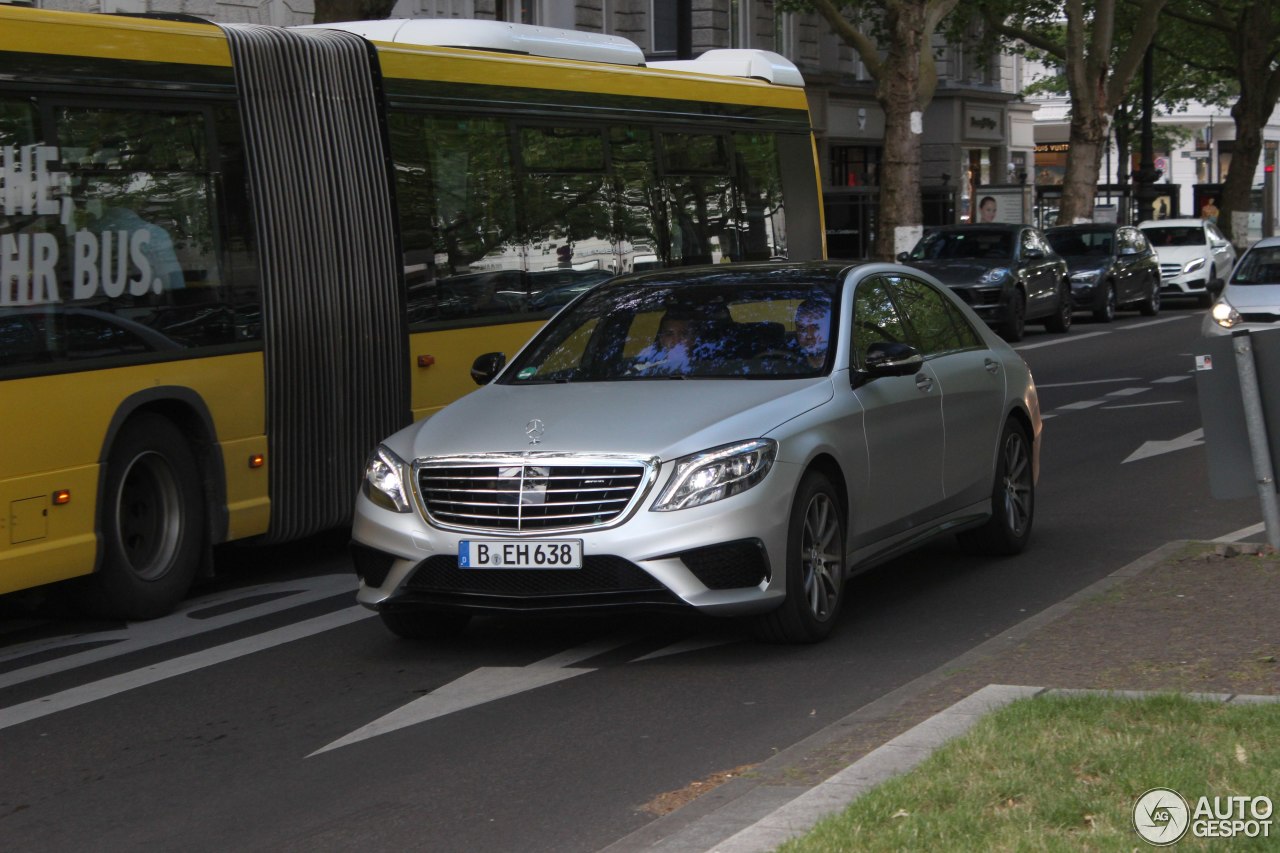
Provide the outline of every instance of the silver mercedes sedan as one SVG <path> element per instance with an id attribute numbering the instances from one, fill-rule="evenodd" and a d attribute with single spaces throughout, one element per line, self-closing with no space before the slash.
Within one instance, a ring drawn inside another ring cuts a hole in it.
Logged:
<path id="1" fill-rule="evenodd" d="M 601 611 L 613 608 L 690 608 L 720 616 L 749 616 L 760 638 L 773 642 L 814 643 L 834 629 L 850 575 L 942 534 L 956 534 L 965 548 L 991 554 L 1017 554 L 1031 536 L 1042 424 L 1034 382 L 1024 361 L 947 288 L 926 274 L 898 264 L 817 262 L 724 265 L 658 271 L 611 279 L 578 297 L 551 320 L 509 363 L 498 352 L 479 358 L 472 372 L 481 388 L 430 417 L 389 437 L 369 458 L 354 517 L 352 552 L 360 582 L 358 601 L 378 611 L 391 632 L 416 639 L 456 633 L 477 613 Z"/>

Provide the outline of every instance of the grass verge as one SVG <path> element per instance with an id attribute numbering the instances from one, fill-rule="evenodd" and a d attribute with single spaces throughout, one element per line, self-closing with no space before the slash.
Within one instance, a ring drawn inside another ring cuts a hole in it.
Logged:
<path id="1" fill-rule="evenodd" d="M 843 813 L 824 819 L 807 835 L 778 848 L 786 853 L 824 851 L 1056 851 L 1149 849 L 1133 827 L 1133 808 L 1139 796 L 1153 787 L 1171 788 L 1181 794 L 1194 814 L 1199 797 L 1265 796 L 1280 804 L 1280 704 L 1236 705 L 1202 701 L 1171 694 L 1138 699 L 1099 695 L 1038 697 L 1013 703 L 983 718 L 965 735 L 947 744 L 912 772 L 885 783 L 853 802 Z M 1272 816 L 1270 837 L 1196 838 L 1188 831 L 1177 848 L 1249 850 L 1280 849 L 1280 816 Z"/>

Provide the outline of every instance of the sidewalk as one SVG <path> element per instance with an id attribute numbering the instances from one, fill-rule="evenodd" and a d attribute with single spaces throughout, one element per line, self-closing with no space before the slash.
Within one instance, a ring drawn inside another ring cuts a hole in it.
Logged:
<path id="1" fill-rule="evenodd" d="M 1257 546 L 1181 541 L 1170 543 L 929 673 L 886 695 L 681 808 L 608 847 L 604 852 L 657 851 L 664 853 L 744 853 L 769 850 L 884 779 L 910 769 L 943 741 L 967 729 L 982 713 L 1015 698 L 1042 692 L 1045 687 L 1014 687 L 1005 685 L 1045 685 L 1054 689 L 1199 693 L 1223 701 L 1265 701 L 1280 695 L 1280 557 L 1256 554 Z"/>

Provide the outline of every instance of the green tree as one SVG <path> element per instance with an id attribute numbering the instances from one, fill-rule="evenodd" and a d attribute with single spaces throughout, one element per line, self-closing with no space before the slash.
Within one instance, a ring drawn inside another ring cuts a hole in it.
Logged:
<path id="1" fill-rule="evenodd" d="M 780 9 L 818 13 L 839 37 L 857 52 L 875 83 L 875 96 L 885 115 L 885 130 L 880 178 L 880 209 L 874 256 L 879 259 L 892 259 L 898 252 L 909 249 L 919 233 L 922 220 L 920 176 L 922 116 L 936 89 L 937 73 L 931 45 L 933 35 L 956 6 L 959 0 L 782 0 Z"/>
<path id="2" fill-rule="evenodd" d="M 1238 97 L 1231 108 L 1236 134 L 1231 163 L 1219 202 L 1219 222 L 1227 237 L 1239 246 L 1246 238 L 1245 226 L 1254 176 L 1262 153 L 1262 132 L 1280 100 L 1280 4 L 1273 0 L 1174 0 L 1165 14 L 1197 33 L 1202 49 L 1184 55 L 1181 60 L 1229 75 L 1238 86 Z"/>
<path id="3" fill-rule="evenodd" d="M 990 33 L 1028 45 L 1055 59 L 1064 72 L 1071 105 L 1068 155 L 1058 222 L 1067 223 L 1090 220 L 1111 118 L 1128 95 L 1132 80 L 1155 33 L 1159 16 L 1168 0 L 1135 0 L 1137 13 L 1127 42 L 1117 42 L 1117 0 L 979 0 L 977 5 Z"/>

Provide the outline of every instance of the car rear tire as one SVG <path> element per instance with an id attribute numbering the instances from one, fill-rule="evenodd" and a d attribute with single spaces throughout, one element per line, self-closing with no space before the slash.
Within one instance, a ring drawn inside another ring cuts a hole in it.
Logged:
<path id="1" fill-rule="evenodd" d="M 967 552 L 994 555 L 1013 555 L 1021 552 L 1028 542 L 1034 518 L 1034 481 L 1032 467 L 1032 444 L 1026 428 L 1016 419 L 1010 418 L 1006 423 L 1000 439 L 992 497 L 992 515 L 983 526 L 958 534 L 958 542 Z"/>
<path id="2" fill-rule="evenodd" d="M 471 614 L 425 610 L 385 610 L 378 613 L 383 623 L 393 634 L 404 639 L 415 640 L 445 639 L 459 635 L 467 626 L 471 619 Z"/>
<path id="3" fill-rule="evenodd" d="M 1045 324 L 1047 331 L 1055 333 L 1064 333 L 1069 332 L 1073 318 L 1073 307 L 1069 284 L 1068 280 L 1064 278 L 1059 284 L 1059 305 L 1055 313 L 1045 320 Z"/>
<path id="4" fill-rule="evenodd" d="M 1139 311 L 1144 316 L 1154 316 L 1158 315 L 1161 306 L 1160 279 L 1157 277 L 1149 284 L 1147 296 L 1139 305 Z"/>
<path id="5" fill-rule="evenodd" d="M 1107 282 L 1104 296 L 1102 304 L 1093 311 L 1093 317 L 1097 322 L 1108 323 L 1114 321 L 1118 307 L 1118 299 L 1115 286 L 1113 282 Z"/>
<path id="6" fill-rule="evenodd" d="M 801 481 L 792 507 L 788 533 L 786 576 L 786 598 L 780 607 L 757 618 L 755 625 L 757 637 L 768 642 L 795 644 L 816 642 L 826 638 L 834 628 L 843 602 L 845 567 L 845 517 L 838 495 L 827 476 L 811 470 Z"/>
<path id="7" fill-rule="evenodd" d="M 72 597 L 81 610 L 93 616 L 131 620 L 152 619 L 169 613 L 187 595 L 198 571 L 204 540 L 204 499 L 199 468 L 190 445 L 173 422 L 155 413 L 141 413 L 130 419 L 108 453 L 98 520 L 103 540 L 103 558 L 99 571 L 76 581 L 71 587 Z"/>
<path id="8" fill-rule="evenodd" d="M 1022 340 L 1025 330 L 1026 308 L 1026 296 L 1020 288 L 1015 290 L 1010 302 L 1008 315 L 1001 327 L 1001 334 L 1007 342 L 1017 342 Z"/>

